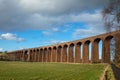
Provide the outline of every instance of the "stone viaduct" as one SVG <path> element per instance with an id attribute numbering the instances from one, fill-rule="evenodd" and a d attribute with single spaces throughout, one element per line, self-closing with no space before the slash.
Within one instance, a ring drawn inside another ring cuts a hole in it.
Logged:
<path id="1" fill-rule="evenodd" d="M 115 44 L 115 58 L 119 57 L 117 56 L 116 55 L 119 54 L 120 54 L 120 30 L 112 32 L 111 32 L 94 36 L 87 38 L 82 39 L 68 42 L 63 42 L 65 43 L 58 44 L 47 46 L 40 47 L 36 48 L 32 48 L 23 50 L 18 50 L 10 52 L 8 52 L 9 59 L 10 58 L 14 58 L 14 60 L 22 61 L 37 62 L 61 62 L 78 63 L 110 63 L 111 59 L 110 61 L 110 42 L 113 37 L 115 41 Z M 102 52 L 101 50 L 102 54 L 101 59 L 99 59 L 100 55 L 99 54 L 99 42 L 102 41 Z M 91 59 L 89 59 L 90 53 L 89 47 L 90 43 L 92 45 L 91 48 Z M 120 55 L 118 56 L 120 57 Z"/>

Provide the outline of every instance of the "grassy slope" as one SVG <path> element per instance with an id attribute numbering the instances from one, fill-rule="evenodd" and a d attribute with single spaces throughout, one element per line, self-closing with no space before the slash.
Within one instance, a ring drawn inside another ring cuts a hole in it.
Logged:
<path id="1" fill-rule="evenodd" d="M 0 80 L 99 80 L 102 73 L 105 67 L 105 65 L 98 64 L 94 65 L 86 64 L 69 64 L 53 63 L 33 63 L 17 62 L 0 62 Z"/>

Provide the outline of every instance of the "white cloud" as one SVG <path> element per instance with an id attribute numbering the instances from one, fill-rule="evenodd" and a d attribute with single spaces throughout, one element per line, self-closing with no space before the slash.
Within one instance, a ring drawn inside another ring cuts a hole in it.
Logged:
<path id="1" fill-rule="evenodd" d="M 52 36 L 56 33 L 61 32 L 66 32 L 70 29 L 68 29 L 69 27 L 64 26 L 64 30 L 63 27 L 54 27 L 49 30 L 44 30 L 42 33 L 45 35 Z"/>
<path id="2" fill-rule="evenodd" d="M 92 13 L 89 13 L 81 14 L 77 16 L 73 16 L 73 20 L 76 21 L 81 22 L 86 24 L 84 26 L 80 26 L 80 28 L 77 28 L 73 33 L 73 37 L 76 38 L 80 38 L 89 37 L 95 35 L 100 34 L 105 32 L 104 25 L 102 21 L 102 16 L 100 12 L 101 11 L 95 11 L 97 12 L 90 14 Z"/>
<path id="3" fill-rule="evenodd" d="M 2 48 L 0 48 L 0 51 L 4 51 L 4 49 Z"/>
<path id="4" fill-rule="evenodd" d="M 24 47 L 19 47 L 20 50 L 25 49 Z"/>
<path id="5" fill-rule="evenodd" d="M 71 21 L 72 20 L 75 22 L 80 22 L 93 23 L 97 23 L 102 21 L 102 19 L 101 10 L 98 10 L 92 13 L 87 12 L 76 15 L 72 15 L 71 17 Z"/>
<path id="6" fill-rule="evenodd" d="M 14 40 L 19 42 L 24 41 L 24 38 L 17 37 L 17 35 L 11 33 L 7 33 L 5 34 L 1 34 L 0 36 L 0 40 Z"/>
<path id="7" fill-rule="evenodd" d="M 53 44 L 57 44 L 62 43 L 67 41 L 55 40 L 52 40 L 44 42 L 45 44 L 49 44 L 49 45 Z"/>
<path id="8" fill-rule="evenodd" d="M 92 27 L 89 27 L 85 29 L 76 29 L 73 34 L 73 37 L 79 39 L 80 38 L 84 38 L 89 37 L 100 34 L 106 32 L 103 30 L 101 30 L 97 28 L 96 29 Z"/>
<path id="9" fill-rule="evenodd" d="M 50 35 L 52 33 L 48 31 L 46 31 L 41 32 L 45 35 Z"/>
<path id="10" fill-rule="evenodd" d="M 59 32 L 59 30 L 60 29 L 56 28 L 51 29 L 56 32 Z"/>

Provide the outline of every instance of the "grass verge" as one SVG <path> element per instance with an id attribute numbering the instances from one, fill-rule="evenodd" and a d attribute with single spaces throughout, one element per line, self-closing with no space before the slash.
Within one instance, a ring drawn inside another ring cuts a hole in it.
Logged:
<path id="1" fill-rule="evenodd" d="M 104 69 L 105 69 L 106 65 L 102 64 L 71 64 L 55 63 L 43 63 L 31 62 L 33 63 L 27 62 L 0 62 L 0 80 L 99 80 L 102 74 Z"/>

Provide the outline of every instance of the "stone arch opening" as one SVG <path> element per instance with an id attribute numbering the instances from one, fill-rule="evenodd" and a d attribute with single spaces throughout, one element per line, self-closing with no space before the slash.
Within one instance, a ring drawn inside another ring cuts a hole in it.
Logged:
<path id="1" fill-rule="evenodd" d="M 103 41 L 101 39 L 99 42 L 99 46 L 98 44 L 99 48 L 99 63 L 103 62 L 102 61 L 102 51 Z"/>
<path id="2" fill-rule="evenodd" d="M 20 55 L 18 50 L 15 54 L 16 54 L 16 60 L 19 61 L 20 59 Z"/>
<path id="3" fill-rule="evenodd" d="M 75 50 L 75 46 L 72 42 L 69 46 L 69 56 L 68 54 L 69 58 L 69 62 L 74 62 L 74 56 Z"/>
<path id="4" fill-rule="evenodd" d="M 114 57 L 115 51 L 115 40 L 114 36 L 110 35 L 106 37 L 104 41 L 103 53 L 104 51 L 102 58 L 103 56 L 103 62 L 106 63 L 110 63 L 114 61 L 115 55 Z"/>
<path id="5" fill-rule="evenodd" d="M 92 59 L 91 61 L 92 57 L 92 43 L 90 41 L 89 46 L 89 61 L 91 64 Z"/>
<path id="6" fill-rule="evenodd" d="M 101 38 L 97 38 L 93 41 L 92 46 L 92 63 L 101 63 L 102 59 L 102 39 Z"/>
<path id="7" fill-rule="evenodd" d="M 43 62 L 47 62 L 47 48 L 44 48 L 43 58 Z"/>
<path id="8" fill-rule="evenodd" d="M 36 49 L 36 62 L 39 62 L 40 56 L 39 51 L 40 53 L 39 49 Z"/>
<path id="9" fill-rule="evenodd" d="M 91 61 L 91 52 L 92 46 L 91 48 L 92 45 L 90 40 L 88 40 L 84 42 L 83 49 L 83 63 L 90 63 Z"/>
<path id="10" fill-rule="evenodd" d="M 43 62 L 44 51 L 42 47 L 40 50 L 40 62 Z"/>
<path id="11" fill-rule="evenodd" d="M 53 48 L 52 57 L 52 61 L 55 62 L 57 61 L 57 47 L 55 45 Z"/>
<path id="12" fill-rule="evenodd" d="M 22 49 L 21 52 L 21 57 L 23 61 L 23 53 L 24 53 Z"/>
<path id="13" fill-rule="evenodd" d="M 34 61 L 33 60 L 33 53 L 32 52 L 34 51 L 30 50 L 30 55 L 29 53 L 30 57 L 30 62 Z"/>
<path id="14" fill-rule="evenodd" d="M 75 62 L 77 63 L 81 63 L 82 59 L 82 44 L 83 43 L 79 42 L 76 44 L 75 53 Z"/>
<path id="15" fill-rule="evenodd" d="M 113 37 L 110 42 L 110 59 L 112 63 L 114 62 L 115 58 L 115 38 Z"/>
<path id="16" fill-rule="evenodd" d="M 52 52 L 52 48 L 50 46 L 48 49 L 48 62 L 52 62 L 52 54 L 51 56 Z"/>
<path id="17" fill-rule="evenodd" d="M 35 63 L 35 56 L 36 58 L 35 54 L 35 50 L 34 48 L 32 54 L 33 52 L 33 60 Z"/>
<path id="18" fill-rule="evenodd" d="M 19 60 L 18 56 L 17 51 L 13 54 L 15 54 L 15 61 L 18 61 Z"/>
<path id="19" fill-rule="evenodd" d="M 21 60 L 21 55 L 20 51 L 18 51 L 19 57 L 20 62 Z"/>
<path id="20" fill-rule="evenodd" d="M 24 61 L 28 61 L 28 50 L 25 50 L 24 55 Z"/>
<path id="21" fill-rule="evenodd" d="M 20 55 L 19 51 L 17 51 L 18 57 L 19 62 L 20 60 Z"/>
<path id="22" fill-rule="evenodd" d="M 60 46 L 62 45 L 58 46 L 57 55 L 57 62 L 61 62 L 61 58 L 62 46 Z"/>
<path id="23" fill-rule="evenodd" d="M 68 54 L 68 45 L 66 43 L 63 47 L 62 58 L 62 62 L 68 62 L 68 56 L 67 58 Z"/>

